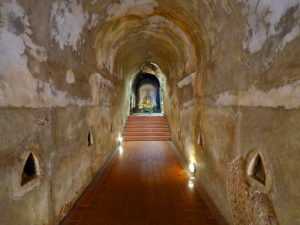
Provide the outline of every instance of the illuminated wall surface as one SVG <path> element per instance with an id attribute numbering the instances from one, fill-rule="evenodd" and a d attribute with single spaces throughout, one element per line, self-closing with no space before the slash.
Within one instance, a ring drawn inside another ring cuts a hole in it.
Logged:
<path id="1" fill-rule="evenodd" d="M 164 94 L 164 112 L 170 127 L 172 139 L 187 163 L 195 163 L 195 178 L 201 182 L 229 224 L 244 219 L 244 223 L 263 224 L 272 224 L 267 218 L 277 218 L 281 225 L 300 225 L 299 205 L 300 169 L 300 112 L 300 4 L 298 0 L 273 1 L 239 0 L 202 1 L 196 0 L 126 0 L 114 1 L 108 0 L 76 1 L 58 0 L 40 1 L 0 0 L 0 184 L 0 224 L 10 225 L 23 224 L 40 225 L 57 224 L 63 218 L 109 156 L 117 147 L 130 110 L 130 97 L 133 79 L 140 72 L 155 74 L 159 80 Z M 245 206 L 249 209 L 258 208 L 245 215 Z"/>

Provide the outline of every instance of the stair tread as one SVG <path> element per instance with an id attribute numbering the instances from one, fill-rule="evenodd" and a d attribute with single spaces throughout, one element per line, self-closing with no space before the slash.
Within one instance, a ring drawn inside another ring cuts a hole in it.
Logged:
<path id="1" fill-rule="evenodd" d="M 171 141 L 171 139 L 169 127 L 167 121 L 164 116 L 129 116 L 125 126 L 124 139 L 126 141 Z"/>

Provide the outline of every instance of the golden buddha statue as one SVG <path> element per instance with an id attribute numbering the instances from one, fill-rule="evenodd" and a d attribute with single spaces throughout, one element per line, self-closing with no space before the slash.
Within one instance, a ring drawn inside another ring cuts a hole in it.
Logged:
<path id="1" fill-rule="evenodd" d="M 142 103 L 142 108 L 152 108 L 151 99 L 150 92 L 147 88 L 146 95 L 144 98 L 143 105 Z"/>

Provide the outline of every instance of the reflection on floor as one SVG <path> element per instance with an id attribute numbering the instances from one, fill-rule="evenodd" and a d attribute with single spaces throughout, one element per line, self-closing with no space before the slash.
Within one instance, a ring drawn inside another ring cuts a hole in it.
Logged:
<path id="1" fill-rule="evenodd" d="M 173 148 L 171 142 L 137 142 L 125 142 L 122 148 L 119 148 L 106 167 L 86 191 L 71 212 L 66 218 L 62 224 L 67 225 L 156 225 L 218 225 L 225 225 L 225 223 L 203 190 L 195 185 L 193 180 L 189 178 L 186 168 L 184 167 Z"/>

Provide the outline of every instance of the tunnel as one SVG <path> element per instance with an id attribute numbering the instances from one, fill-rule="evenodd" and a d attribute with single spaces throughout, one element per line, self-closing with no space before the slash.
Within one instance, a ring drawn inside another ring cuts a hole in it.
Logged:
<path id="1" fill-rule="evenodd" d="M 299 204 L 300 133 L 300 0 L 221 0 L 217 1 L 205 0 L 54 0 L 42 1 L 0 0 L 0 225 L 86 225 L 165 224 L 292 225 L 300 224 Z"/>

